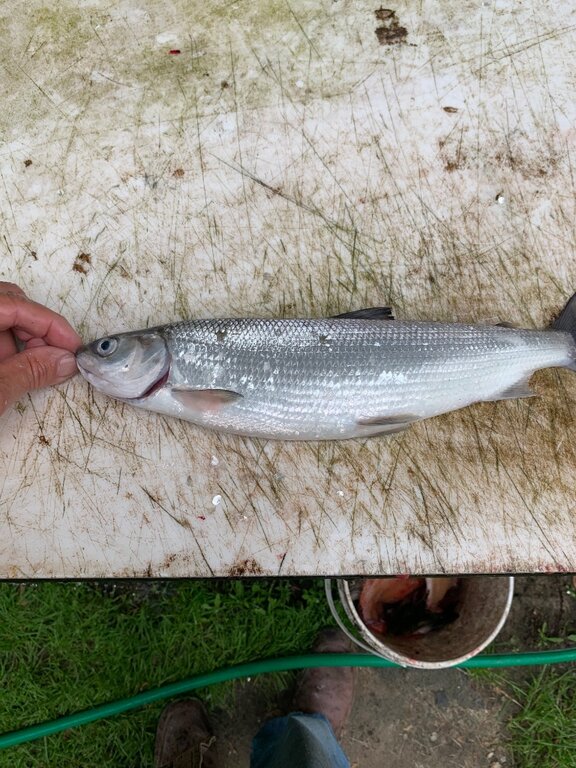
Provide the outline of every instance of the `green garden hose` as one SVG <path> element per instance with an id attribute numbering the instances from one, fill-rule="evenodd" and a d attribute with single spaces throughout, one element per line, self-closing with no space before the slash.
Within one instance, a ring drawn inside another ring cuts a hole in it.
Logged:
<path id="1" fill-rule="evenodd" d="M 260 660 L 218 670 L 152 689 L 127 698 L 121 699 L 70 715 L 0 735 L 0 750 L 28 742 L 75 727 L 106 718 L 162 700 L 216 684 L 259 674 L 322 666 L 395 668 L 394 663 L 377 656 L 366 654 L 308 654 L 298 656 Z M 465 668 L 496 668 L 560 663 L 576 661 L 576 647 L 562 650 L 513 654 L 479 655 L 459 665 Z"/>

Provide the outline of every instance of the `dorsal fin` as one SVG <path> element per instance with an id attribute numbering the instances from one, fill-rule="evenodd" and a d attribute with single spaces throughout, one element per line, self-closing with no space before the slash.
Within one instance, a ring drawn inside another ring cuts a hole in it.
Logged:
<path id="1" fill-rule="evenodd" d="M 395 320 L 391 307 L 374 307 L 372 308 L 366 308 L 340 314 L 332 317 L 335 319 L 356 319 L 379 320 Z"/>

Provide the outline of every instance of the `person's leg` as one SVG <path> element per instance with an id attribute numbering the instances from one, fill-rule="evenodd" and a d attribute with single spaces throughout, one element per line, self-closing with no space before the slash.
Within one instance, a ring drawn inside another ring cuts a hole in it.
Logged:
<path id="1" fill-rule="evenodd" d="M 165 707 L 161 715 L 157 728 L 154 761 L 154 768 L 217 768 L 217 757 L 214 736 L 205 709 L 199 700 L 182 700 L 173 702 Z"/>
<path id="2" fill-rule="evenodd" d="M 252 741 L 251 768 L 349 768 L 349 763 L 338 742 L 338 738 L 351 710 L 354 690 L 354 677 L 352 668 L 318 667 L 304 671 L 299 680 L 293 706 L 295 712 L 285 717 L 275 718 L 265 723 Z M 334 653 L 348 652 L 350 648 L 347 638 L 338 630 L 329 629 L 322 632 L 314 647 L 315 652 Z"/>
<path id="3" fill-rule="evenodd" d="M 353 698 L 353 670 L 349 668 L 318 667 L 307 670 L 300 676 L 293 705 L 294 712 L 286 717 L 274 718 L 263 725 L 252 742 L 251 768 L 349 768 L 349 763 L 337 741 L 351 709 Z M 214 736 L 203 706 L 198 700 L 184 700 L 171 703 L 162 712 L 157 729 L 154 764 L 155 768 L 217 768 L 217 756 Z M 314 647 L 315 652 L 341 653 L 350 651 L 348 640 L 339 630 L 324 630 Z"/>
<path id="4" fill-rule="evenodd" d="M 284 717 L 275 718 L 266 722 L 254 738 L 252 743 L 251 768 L 350 768 L 350 765 L 335 735 L 329 722 L 323 715 L 317 714 L 294 713 Z"/>

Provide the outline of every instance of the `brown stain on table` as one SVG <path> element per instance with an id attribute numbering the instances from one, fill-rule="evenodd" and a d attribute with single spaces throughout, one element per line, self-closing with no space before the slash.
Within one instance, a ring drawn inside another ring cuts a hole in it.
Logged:
<path id="1" fill-rule="evenodd" d="M 80 252 L 76 258 L 72 267 L 72 270 L 82 275 L 88 275 L 88 267 L 91 265 L 92 261 L 90 254 L 85 252 Z"/>
<path id="2" fill-rule="evenodd" d="M 374 12 L 374 14 L 377 20 L 382 23 L 374 30 L 380 45 L 389 45 L 402 44 L 406 42 L 408 33 L 407 29 L 400 25 L 395 11 L 381 7 Z"/>
<path id="3" fill-rule="evenodd" d="M 227 575 L 230 577 L 239 577 L 244 576 L 259 575 L 263 573 L 262 569 L 255 559 L 249 558 L 235 563 L 230 569 Z"/>

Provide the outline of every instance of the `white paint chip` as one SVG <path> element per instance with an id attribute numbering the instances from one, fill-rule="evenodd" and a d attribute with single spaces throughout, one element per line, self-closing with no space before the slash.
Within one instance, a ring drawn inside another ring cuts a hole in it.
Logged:
<path id="1" fill-rule="evenodd" d="M 170 31 L 167 31 L 157 34 L 155 40 L 158 45 L 164 45 L 173 44 L 178 41 L 178 36 L 176 32 Z"/>

